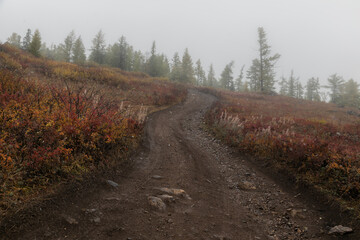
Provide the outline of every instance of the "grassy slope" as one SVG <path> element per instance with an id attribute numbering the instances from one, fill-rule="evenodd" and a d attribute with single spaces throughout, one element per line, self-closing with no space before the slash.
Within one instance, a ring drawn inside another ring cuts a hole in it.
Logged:
<path id="1" fill-rule="evenodd" d="M 182 86 L 171 83 L 164 79 L 151 78 L 141 73 L 130 73 L 115 69 L 96 66 L 79 66 L 72 64 L 52 61 L 36 57 L 5 44 L 0 46 L 0 218 L 5 216 L 13 209 L 17 209 L 36 198 L 45 194 L 55 185 L 81 178 L 85 175 L 117 164 L 118 159 L 124 158 L 138 144 L 146 115 L 150 112 L 182 101 L 186 95 L 186 89 Z"/>
<path id="2" fill-rule="evenodd" d="M 301 181 L 310 184 L 324 193 L 337 199 L 347 211 L 352 211 L 358 216 L 360 210 L 360 203 L 358 199 L 360 195 L 360 147 L 359 143 L 360 137 L 360 113 L 359 109 L 340 108 L 333 104 L 300 100 L 282 96 L 269 96 L 251 93 L 238 93 L 206 89 L 221 100 L 207 113 L 206 120 L 207 124 L 217 136 L 242 152 L 251 154 L 271 163 L 277 169 L 284 170 Z"/>

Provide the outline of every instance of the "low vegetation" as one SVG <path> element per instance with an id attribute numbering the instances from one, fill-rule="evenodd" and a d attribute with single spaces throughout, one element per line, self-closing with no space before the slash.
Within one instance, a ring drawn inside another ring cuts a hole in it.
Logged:
<path id="1" fill-rule="evenodd" d="M 220 100 L 206 115 L 206 123 L 215 135 L 236 148 L 241 152 L 257 156 L 280 170 L 285 170 L 302 182 L 307 183 L 345 203 L 348 210 L 357 209 L 359 212 L 360 180 L 360 164 L 359 159 L 360 147 L 359 142 L 360 130 L 360 110 L 353 108 L 341 108 L 334 104 L 307 101 L 281 96 L 270 96 L 253 93 L 237 93 L 225 91 L 207 89 L 203 90 L 218 96 Z"/>
<path id="2" fill-rule="evenodd" d="M 146 115 L 150 112 L 182 101 L 186 95 L 186 90 L 183 86 L 171 83 L 165 79 L 157 78 L 151 78 L 147 75 L 142 73 L 131 73 L 116 69 L 100 67 L 95 65 L 81 66 L 69 63 L 62 63 L 35 57 L 10 45 L 0 45 L 0 216 L 4 217 L 10 210 L 19 208 L 31 200 L 47 193 L 56 185 L 76 179 L 81 179 L 84 175 L 116 165 L 132 151 L 138 144 Z"/>

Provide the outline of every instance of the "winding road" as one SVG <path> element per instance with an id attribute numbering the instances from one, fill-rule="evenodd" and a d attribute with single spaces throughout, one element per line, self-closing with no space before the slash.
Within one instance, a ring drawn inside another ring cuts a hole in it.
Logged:
<path id="1" fill-rule="evenodd" d="M 63 204 L 53 208 L 46 218 L 40 218 L 32 221 L 32 225 L 11 236 L 11 239 L 82 239 L 86 240 L 111 239 L 137 240 L 144 239 L 157 240 L 168 239 L 223 239 L 239 240 L 256 239 L 338 239 L 328 235 L 326 227 L 334 223 L 325 217 L 326 206 L 320 208 L 301 199 L 301 193 L 280 186 L 281 184 L 245 158 L 233 152 L 202 129 L 203 116 L 216 99 L 212 96 L 190 89 L 188 96 L 184 103 L 151 115 L 147 121 L 146 129 L 146 139 L 144 145 L 133 158 L 134 166 L 127 172 L 110 179 L 115 187 L 105 183 L 97 187 L 87 198 L 74 198 Z"/>

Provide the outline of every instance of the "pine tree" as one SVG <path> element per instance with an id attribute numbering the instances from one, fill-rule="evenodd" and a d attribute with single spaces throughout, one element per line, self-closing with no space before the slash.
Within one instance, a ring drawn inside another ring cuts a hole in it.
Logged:
<path id="1" fill-rule="evenodd" d="M 181 65 L 181 73 L 180 82 L 185 83 L 195 83 L 194 71 L 192 59 L 189 53 L 187 48 L 186 48 L 183 55 Z"/>
<path id="2" fill-rule="evenodd" d="M 135 51 L 133 57 L 133 71 L 138 72 L 144 72 L 145 70 L 145 58 L 141 51 Z"/>
<path id="3" fill-rule="evenodd" d="M 254 59 L 251 66 L 247 72 L 247 79 L 249 80 L 248 85 L 249 85 L 250 91 L 256 92 L 260 91 L 260 74 L 259 76 L 260 70 L 260 63 L 258 59 Z"/>
<path id="4" fill-rule="evenodd" d="M 207 83 L 209 87 L 216 87 L 217 85 L 217 80 L 215 76 L 215 72 L 213 68 L 213 67 L 212 63 L 209 68 L 209 70 L 207 78 Z"/>
<path id="5" fill-rule="evenodd" d="M 197 85 L 202 86 L 206 85 L 206 79 L 205 72 L 202 67 L 200 59 L 196 62 L 196 66 L 194 72 L 195 72 L 196 82 Z"/>
<path id="6" fill-rule="evenodd" d="M 222 73 L 221 72 L 220 84 L 222 88 L 230 90 L 235 90 L 234 88 L 233 75 L 232 77 L 233 72 L 232 70 L 234 63 L 233 61 L 226 65 Z"/>
<path id="7" fill-rule="evenodd" d="M 106 46 L 103 32 L 100 30 L 96 35 L 92 41 L 92 43 L 93 45 L 91 49 L 91 53 L 89 59 L 99 64 L 103 64 L 105 61 L 105 46 Z"/>
<path id="8" fill-rule="evenodd" d="M 336 74 L 332 74 L 328 79 L 328 81 L 329 85 L 325 86 L 325 87 L 330 89 L 330 101 L 333 103 L 339 103 L 340 101 L 340 92 L 341 88 L 344 83 L 344 79 Z"/>
<path id="9" fill-rule="evenodd" d="M 292 69 L 288 82 L 288 90 L 287 95 L 291 97 L 296 97 L 296 83 L 298 80 L 298 79 L 294 77 L 294 73 Z"/>
<path id="10" fill-rule="evenodd" d="M 170 80 L 178 82 L 182 81 L 181 80 L 182 69 L 181 71 L 182 64 L 180 60 L 179 54 L 176 52 L 173 57 L 172 62 L 172 64 L 170 76 Z"/>
<path id="11" fill-rule="evenodd" d="M 319 79 L 313 77 L 308 80 L 306 87 L 306 99 L 312 101 L 319 101 L 321 100 L 320 95 L 320 86 Z"/>
<path id="12" fill-rule="evenodd" d="M 74 31 L 71 31 L 65 39 L 64 41 L 63 48 L 65 60 L 67 62 L 71 62 L 72 58 L 72 51 L 74 43 L 76 38 L 75 33 Z"/>
<path id="13" fill-rule="evenodd" d="M 149 59 L 148 58 L 147 67 L 147 72 L 150 76 L 155 77 L 161 76 L 161 62 L 158 60 L 160 60 L 156 53 L 156 45 L 155 41 L 154 41 L 151 48 L 151 55 Z"/>
<path id="14" fill-rule="evenodd" d="M 82 41 L 81 36 L 79 36 L 74 43 L 72 50 L 72 61 L 77 64 L 84 64 L 86 60 L 85 49 L 84 45 Z"/>
<path id="15" fill-rule="evenodd" d="M 30 29 L 28 29 L 25 36 L 24 37 L 22 43 L 22 49 L 28 51 L 29 51 L 30 44 L 32 40 L 32 33 Z"/>
<path id="16" fill-rule="evenodd" d="M 134 52 L 133 47 L 128 44 L 127 45 L 126 52 L 125 67 L 126 71 L 135 71 L 133 70 L 134 66 Z"/>
<path id="17" fill-rule="evenodd" d="M 40 33 L 38 29 L 36 29 L 32 38 L 32 40 L 29 46 L 29 52 L 33 54 L 34 56 L 39 57 L 40 55 L 40 49 L 42 44 L 41 43 L 41 38 Z"/>
<path id="18" fill-rule="evenodd" d="M 244 78 L 244 71 L 243 73 L 245 65 L 243 65 L 240 71 L 240 73 L 237 79 L 236 78 L 235 90 L 239 92 L 242 91 L 243 91 L 243 84 L 242 82 Z"/>
<path id="19" fill-rule="evenodd" d="M 128 44 L 125 37 L 123 36 L 121 36 L 120 40 L 119 38 L 118 49 L 118 53 L 117 51 L 118 56 L 116 58 L 118 61 L 117 67 L 124 70 L 128 70 L 130 64 L 129 63 L 127 54 L 128 54 L 127 48 L 128 50 Z"/>
<path id="20" fill-rule="evenodd" d="M 352 79 L 349 80 L 343 84 L 343 86 L 341 90 L 341 104 L 344 105 L 359 108 L 360 106 L 360 99 L 359 84 Z"/>
<path id="21" fill-rule="evenodd" d="M 277 61 L 280 57 L 280 54 L 270 55 L 271 51 L 271 47 L 267 43 L 266 33 L 262 27 L 258 27 L 259 58 L 253 61 L 253 65 L 248 72 L 248 78 L 250 81 L 251 87 L 253 91 L 258 91 L 268 93 L 274 92 L 275 77 L 275 73 L 274 68 Z"/>
<path id="22" fill-rule="evenodd" d="M 288 81 L 283 75 L 281 78 L 280 84 L 279 82 L 280 88 L 280 93 L 279 91 L 280 95 L 286 96 L 287 94 L 288 96 L 288 92 L 289 86 Z"/>
<path id="23" fill-rule="evenodd" d="M 170 65 L 167 57 L 163 54 L 159 56 L 158 56 L 160 64 L 159 76 L 164 77 L 169 77 L 170 73 Z"/>
<path id="24" fill-rule="evenodd" d="M 295 96 L 297 99 L 301 99 L 303 98 L 304 90 L 304 89 L 300 81 L 298 79 L 295 84 L 296 85 L 295 90 Z"/>

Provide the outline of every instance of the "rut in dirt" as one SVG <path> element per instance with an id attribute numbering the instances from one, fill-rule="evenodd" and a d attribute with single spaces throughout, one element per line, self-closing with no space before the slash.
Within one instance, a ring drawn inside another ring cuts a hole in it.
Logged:
<path id="1" fill-rule="evenodd" d="M 74 199 L 51 209 L 46 218 L 36 217 L 30 219 L 31 225 L 23 228 L 21 232 L 6 236 L 12 239 L 147 239 L 338 239 L 327 234 L 329 225 L 336 224 L 325 217 L 326 207 L 322 208 L 299 200 L 299 194 L 285 191 L 274 181 L 202 130 L 203 116 L 216 100 L 213 96 L 190 90 L 187 99 L 184 103 L 154 114 L 149 117 L 146 127 L 146 140 L 145 145 L 134 158 L 134 166 L 128 174 L 121 174 L 100 189 L 96 189 L 92 195 L 85 198 Z"/>

